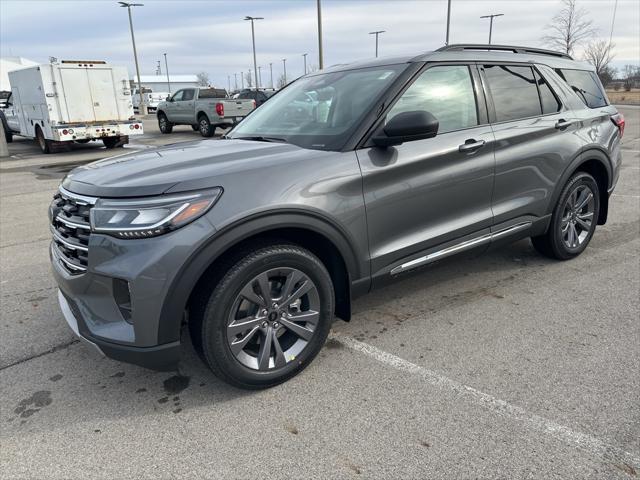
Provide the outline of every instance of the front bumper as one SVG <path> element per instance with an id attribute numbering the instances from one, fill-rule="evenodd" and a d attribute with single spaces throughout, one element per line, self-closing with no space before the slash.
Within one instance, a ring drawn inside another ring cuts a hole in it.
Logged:
<path id="1" fill-rule="evenodd" d="M 180 357 L 180 342 L 175 342 L 169 344 L 145 348 L 126 346 L 103 341 L 92 338 L 88 338 L 81 333 L 81 329 L 86 331 L 86 327 L 83 322 L 76 317 L 78 313 L 77 309 L 72 300 L 68 300 L 62 292 L 58 289 L 58 298 L 60 307 L 64 317 L 70 327 L 83 343 L 89 345 L 97 350 L 99 354 L 116 360 L 125 362 L 156 370 L 164 371 L 173 369 L 178 362 Z"/>
<path id="2" fill-rule="evenodd" d="M 81 338 L 89 342 L 108 357 L 154 369 L 167 370 L 175 366 L 179 359 L 180 333 L 180 318 L 171 318 L 172 322 L 164 321 L 169 296 L 183 266 L 194 251 L 216 231 L 204 216 L 191 224 L 168 234 L 148 239 L 126 240 L 94 233 L 90 235 L 87 270 L 83 273 L 70 272 L 60 260 L 53 245 L 50 251 L 53 275 L 60 290 L 59 301 L 61 309 L 71 329 Z M 129 297 L 127 316 L 123 313 L 121 297 L 124 285 Z"/>

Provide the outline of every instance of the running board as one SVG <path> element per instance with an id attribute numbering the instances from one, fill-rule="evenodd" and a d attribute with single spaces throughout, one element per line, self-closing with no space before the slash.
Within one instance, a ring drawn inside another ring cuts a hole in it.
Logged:
<path id="1" fill-rule="evenodd" d="M 393 268 L 389 274 L 396 275 L 436 261 L 471 249 L 489 243 L 494 240 L 525 230 L 532 226 L 532 222 L 522 222 L 496 232 L 483 235 L 474 239 L 469 240 L 446 248 L 410 261 Z"/>

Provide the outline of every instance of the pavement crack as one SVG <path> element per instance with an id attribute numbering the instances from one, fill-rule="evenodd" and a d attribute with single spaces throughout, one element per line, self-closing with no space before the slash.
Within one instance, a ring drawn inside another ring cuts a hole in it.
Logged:
<path id="1" fill-rule="evenodd" d="M 39 358 L 65 349 L 71 346 L 80 342 L 80 339 L 74 339 L 67 342 L 53 347 L 48 350 L 26 357 L 4 366 L 0 367 L 0 372 L 10 368 L 27 362 L 31 360 Z"/>

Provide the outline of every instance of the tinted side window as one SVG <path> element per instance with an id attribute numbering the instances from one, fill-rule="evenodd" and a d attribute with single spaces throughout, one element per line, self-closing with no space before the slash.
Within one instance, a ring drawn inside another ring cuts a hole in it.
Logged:
<path id="1" fill-rule="evenodd" d="M 547 114 L 559 112 L 562 106 L 560 102 L 554 93 L 546 80 L 536 71 L 535 74 L 540 94 L 540 98 L 542 105 L 542 110 L 543 114 Z"/>
<path id="2" fill-rule="evenodd" d="M 182 100 L 185 101 L 191 100 L 195 97 L 194 96 L 195 91 L 192 89 L 186 89 L 188 90 L 184 90 L 184 92 Z"/>
<path id="3" fill-rule="evenodd" d="M 493 99 L 497 122 L 536 116 L 541 114 L 541 106 L 535 79 L 531 67 L 498 65 L 485 66 L 485 73 Z"/>
<path id="4" fill-rule="evenodd" d="M 421 74 L 415 81 L 402 95 L 387 115 L 387 121 L 402 112 L 421 110 L 428 111 L 439 120 L 439 134 L 471 127 L 478 124 L 476 101 L 470 72 L 467 66 L 457 65 L 455 66 L 437 66 L 430 68 Z"/>
<path id="5" fill-rule="evenodd" d="M 599 81 L 593 72 L 581 70 L 560 69 L 556 71 L 569 85 L 578 95 L 589 108 L 596 108 L 608 105 L 608 103 Z"/>

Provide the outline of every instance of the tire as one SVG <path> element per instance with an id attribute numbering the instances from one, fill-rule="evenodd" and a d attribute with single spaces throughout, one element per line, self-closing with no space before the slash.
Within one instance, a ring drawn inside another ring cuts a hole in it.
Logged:
<path id="1" fill-rule="evenodd" d="M 112 149 L 119 146 L 122 147 L 124 143 L 121 143 L 121 137 L 117 136 L 118 137 L 106 137 L 102 139 L 104 146 L 108 149 Z"/>
<path id="2" fill-rule="evenodd" d="M 168 119 L 164 113 L 159 113 L 157 119 L 158 117 L 158 122 L 159 130 L 164 134 L 168 134 L 172 133 L 173 127 L 174 126 Z"/>
<path id="3" fill-rule="evenodd" d="M 51 141 L 46 139 L 45 138 L 40 126 L 36 126 L 36 140 L 42 152 L 42 153 L 47 154 L 51 153 Z"/>
<path id="4" fill-rule="evenodd" d="M 75 140 L 75 143 L 80 144 L 86 144 L 90 142 L 92 140 L 88 139 L 82 139 L 78 140 Z"/>
<path id="5" fill-rule="evenodd" d="M 213 137 L 215 132 L 215 126 L 211 125 L 210 121 L 206 115 L 200 115 L 198 118 L 198 122 L 199 130 L 202 136 L 206 138 Z"/>
<path id="6" fill-rule="evenodd" d="M 247 389 L 268 388 L 284 382 L 302 371 L 316 356 L 324 344 L 330 329 L 334 308 L 334 291 L 330 275 L 320 260 L 307 250 L 295 245 L 285 243 L 257 247 L 231 259 L 220 275 L 214 286 L 200 291 L 189 324 L 194 345 L 214 374 L 232 385 Z M 264 298 L 259 287 L 261 283 L 269 288 L 268 299 Z M 286 291 L 291 292 L 286 305 L 278 306 Z M 268 344 L 263 340 L 271 338 Z M 301 289 L 304 293 L 296 295 Z"/>
<path id="7" fill-rule="evenodd" d="M 197 125 L 191 125 L 192 130 L 197 132 L 198 130 L 199 132 L 199 127 L 200 129 L 199 125 L 195 124 Z"/>
<path id="8" fill-rule="evenodd" d="M 569 260 L 581 254 L 586 248 L 594 234 L 598 219 L 600 197 L 598 185 L 594 178 L 589 174 L 584 172 L 576 172 L 568 181 L 561 193 L 553 212 L 551 222 L 547 232 L 543 235 L 531 238 L 534 248 L 540 253 L 551 258 L 562 260 Z"/>

